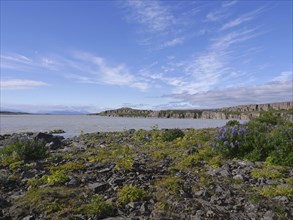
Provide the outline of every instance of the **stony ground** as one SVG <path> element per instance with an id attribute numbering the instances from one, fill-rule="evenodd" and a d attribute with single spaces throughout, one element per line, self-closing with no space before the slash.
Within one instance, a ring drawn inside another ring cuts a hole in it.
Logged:
<path id="1" fill-rule="evenodd" d="M 1 136 L 0 146 L 7 145 L 13 140 L 25 136 L 44 139 L 47 143 L 48 154 L 46 158 L 37 160 L 8 162 L 3 160 L 0 165 L 0 219 L 140 219 L 191 219 L 195 220 L 212 219 L 260 219 L 264 220 L 283 219 L 293 219 L 293 168 L 289 167 L 270 165 L 259 162 L 253 163 L 248 161 L 234 160 L 224 160 L 211 151 L 210 142 L 215 133 L 214 129 L 200 130 L 184 130 L 185 136 L 172 140 L 163 140 L 164 131 L 154 129 L 150 131 L 140 130 L 136 131 L 132 130 L 122 132 L 86 134 L 69 139 L 65 139 L 43 134 L 13 135 Z"/>

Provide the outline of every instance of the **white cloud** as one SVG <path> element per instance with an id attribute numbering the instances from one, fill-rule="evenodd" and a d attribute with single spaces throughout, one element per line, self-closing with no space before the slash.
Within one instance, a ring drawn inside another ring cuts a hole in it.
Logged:
<path id="1" fill-rule="evenodd" d="M 232 0 L 230 1 L 225 1 L 222 3 L 222 7 L 225 8 L 230 7 L 234 5 L 239 1 L 237 0 Z"/>
<path id="2" fill-rule="evenodd" d="M 206 21 L 213 22 L 217 22 L 227 17 L 228 16 L 230 15 L 226 12 L 222 10 L 215 10 L 217 11 L 212 11 L 207 14 L 206 17 Z"/>
<path id="3" fill-rule="evenodd" d="M 175 38 L 171 40 L 167 41 L 164 43 L 163 42 L 162 48 L 176 46 L 174 45 L 182 44 L 184 42 L 184 38 L 182 37 L 178 37 L 176 38 Z"/>
<path id="4" fill-rule="evenodd" d="M 88 53 L 76 52 L 74 57 L 78 60 L 75 62 L 75 66 L 73 66 L 73 72 L 75 68 L 76 70 L 82 69 L 76 66 L 78 66 L 77 62 L 84 66 L 89 66 L 88 73 L 84 73 L 84 75 L 80 75 L 76 74 L 72 77 L 81 82 L 87 83 L 117 85 L 122 86 L 126 86 L 138 89 L 142 91 L 146 91 L 149 87 L 149 86 L 146 82 L 132 74 L 130 72 L 126 66 L 122 64 L 114 65 L 110 65 L 105 59 Z"/>
<path id="5" fill-rule="evenodd" d="M 285 81 L 281 82 L 272 82 L 260 85 L 256 85 L 243 87 L 234 87 L 219 89 L 215 89 L 204 92 L 200 92 L 193 94 L 179 94 L 169 95 L 165 97 L 171 97 L 178 100 L 185 102 L 190 103 L 190 105 L 196 105 L 202 108 L 212 108 L 232 106 L 243 104 L 260 103 L 268 103 L 277 102 L 288 101 L 292 100 L 293 95 L 292 86 L 292 81 Z"/>
<path id="6" fill-rule="evenodd" d="M 148 27 L 148 30 L 154 32 L 163 31 L 165 30 L 173 24 L 174 24 L 175 20 L 174 16 L 172 15 L 167 7 L 162 5 L 159 1 L 153 1 L 133 0 L 128 0 L 127 2 L 127 6 L 129 6 L 133 11 L 131 18 L 131 20 L 138 22 Z"/>
<path id="7" fill-rule="evenodd" d="M 293 72 L 291 71 L 285 71 L 281 73 L 280 74 L 280 75 L 272 79 L 272 82 L 283 82 L 291 80 L 292 82 L 293 78 Z M 293 84 L 292 86 L 292 91 L 293 89 Z"/>
<path id="8" fill-rule="evenodd" d="M 215 39 L 213 44 L 211 45 L 211 49 L 216 50 L 225 50 L 237 43 L 239 43 L 250 39 L 260 35 L 260 33 L 255 31 L 258 29 L 246 29 L 248 30 L 234 31 L 222 36 Z"/>
<path id="9" fill-rule="evenodd" d="M 264 10 L 261 8 L 256 10 L 255 10 L 251 12 L 245 14 L 235 19 L 228 22 L 222 26 L 220 30 L 226 30 L 240 25 L 244 23 L 254 19 L 255 17 L 256 16 Z"/>
<path id="10" fill-rule="evenodd" d="M 29 58 L 20 54 L 6 54 L 2 55 L 1 53 L 1 60 L 11 61 L 13 62 L 24 63 L 29 64 L 27 63 L 32 63 L 32 60 Z"/>
<path id="11" fill-rule="evenodd" d="M 1 89 L 4 90 L 11 90 L 28 89 L 43 86 L 49 85 L 46 83 L 41 81 L 27 80 L 18 79 L 14 79 L 12 80 L 1 80 Z"/>
<path id="12" fill-rule="evenodd" d="M 1 54 L 1 69 L 7 69 L 16 70 L 22 72 L 29 72 L 46 69 L 47 70 L 59 70 L 60 66 L 60 64 L 53 59 L 48 57 L 30 57 L 15 53 L 5 53 Z"/>

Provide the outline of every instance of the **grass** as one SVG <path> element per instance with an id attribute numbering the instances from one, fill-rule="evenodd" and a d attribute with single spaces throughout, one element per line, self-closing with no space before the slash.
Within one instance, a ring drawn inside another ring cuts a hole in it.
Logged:
<path id="1" fill-rule="evenodd" d="M 270 168 L 266 168 L 262 169 L 253 169 L 251 172 L 251 177 L 256 178 L 266 178 L 277 179 L 283 177 L 283 174 L 277 170 L 269 169 Z"/>
<path id="2" fill-rule="evenodd" d="M 7 145 L 3 147 L 3 148 L 0 152 L 0 158 L 3 164 L 5 165 L 24 160 L 25 161 L 32 160 L 36 160 L 45 158 L 47 155 L 45 144 L 45 142 L 41 140 L 37 140 L 33 139 L 23 138 L 24 139 L 19 139 L 10 144 Z"/>
<path id="3" fill-rule="evenodd" d="M 260 195 L 262 195 L 271 199 L 272 198 L 278 196 L 285 196 L 292 200 L 293 196 L 293 190 L 292 186 L 284 185 L 279 185 L 275 187 L 270 187 L 264 188 L 259 191 Z"/>
<path id="4" fill-rule="evenodd" d="M 112 204 L 109 203 L 104 201 L 100 195 L 94 195 L 91 199 L 89 203 L 87 204 L 82 205 L 77 211 L 88 216 L 96 216 L 96 218 L 103 218 L 108 216 L 112 216 L 115 212 L 115 209 Z"/>
<path id="5" fill-rule="evenodd" d="M 131 202 L 141 201 L 147 197 L 147 194 L 145 190 L 139 188 L 139 187 L 131 185 L 124 185 L 118 192 L 118 198 L 117 202 L 119 205 L 123 205 L 127 204 Z"/>

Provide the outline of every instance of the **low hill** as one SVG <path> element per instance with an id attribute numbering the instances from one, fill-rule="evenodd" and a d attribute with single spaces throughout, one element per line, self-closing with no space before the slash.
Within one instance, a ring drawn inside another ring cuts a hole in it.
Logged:
<path id="1" fill-rule="evenodd" d="M 282 102 L 278 103 L 258 104 L 242 105 L 218 109 L 208 110 L 199 110 L 195 109 L 191 110 L 160 110 L 156 111 L 152 110 L 141 110 L 129 108 L 121 108 L 113 110 L 109 110 L 97 113 L 91 115 L 96 115 L 112 117 L 146 117 L 169 118 L 183 118 L 206 119 L 235 119 L 248 120 L 259 116 L 262 112 L 267 111 L 272 111 L 279 114 L 284 117 L 293 120 L 293 102 Z"/>

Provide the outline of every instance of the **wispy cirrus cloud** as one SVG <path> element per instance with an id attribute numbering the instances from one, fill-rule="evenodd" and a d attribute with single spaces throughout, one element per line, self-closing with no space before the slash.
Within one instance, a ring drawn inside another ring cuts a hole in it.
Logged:
<path id="1" fill-rule="evenodd" d="M 173 16 L 168 8 L 168 7 L 162 5 L 162 3 L 158 1 L 154 1 L 132 0 L 128 0 L 125 4 L 132 9 L 132 12 L 129 18 L 129 19 L 137 22 L 147 27 L 147 30 L 153 32 L 158 32 L 166 30 L 168 28 L 173 25 L 175 21 L 175 17 Z"/>
<path id="2" fill-rule="evenodd" d="M 10 80 L 0 80 L 1 90 L 14 90 L 27 89 L 31 89 L 37 87 L 43 86 L 47 86 L 48 84 L 42 81 L 29 80 L 19 79 L 14 79 Z"/>
<path id="3" fill-rule="evenodd" d="M 106 84 L 111 85 L 126 86 L 138 89 L 141 91 L 146 91 L 149 87 L 148 83 L 130 73 L 129 69 L 124 64 L 110 65 L 104 58 L 87 53 L 81 52 L 76 52 L 74 56 L 76 60 L 74 68 L 80 63 L 84 66 L 89 66 L 88 74 L 78 75 L 71 76 L 76 79 L 78 82 L 98 84 Z M 79 69 L 81 68 L 76 67 Z"/>
<path id="4" fill-rule="evenodd" d="M 161 47 L 163 48 L 170 47 L 184 43 L 185 38 L 183 37 L 177 37 L 173 39 L 165 42 L 166 43 L 163 43 Z"/>
<path id="5" fill-rule="evenodd" d="M 75 52 L 67 56 L 55 55 L 51 55 L 50 57 L 42 56 L 32 58 L 24 55 L 16 54 L 8 56 L 2 54 L 3 60 L 1 60 L 1 70 L 11 69 L 23 72 L 28 72 L 35 74 L 41 71 L 45 70 L 62 78 L 70 79 L 80 83 L 102 84 L 118 86 L 125 86 L 137 89 L 141 91 L 146 91 L 149 87 L 148 83 L 130 72 L 129 68 L 124 64 L 110 64 L 110 62 L 104 58 L 85 52 Z M 44 85 L 41 81 L 31 81 L 29 80 L 25 81 L 18 80 L 14 81 L 5 81 L 2 86 L 4 89 L 29 88 Z"/>
<path id="6" fill-rule="evenodd" d="M 58 68 L 58 64 L 54 60 L 49 57 L 44 56 L 38 57 L 30 57 L 22 54 L 16 53 L 5 53 L 5 52 L 1 54 L 1 64 L 0 69 L 17 70 L 23 72 L 31 72 L 35 70 L 46 69 L 53 70 L 51 69 L 57 70 Z"/>
<path id="7" fill-rule="evenodd" d="M 230 7 L 234 5 L 239 1 L 237 0 L 232 0 L 230 1 L 225 1 L 222 3 L 222 7 L 225 8 Z"/>
<path id="8" fill-rule="evenodd" d="M 221 31 L 236 27 L 244 23 L 252 20 L 263 11 L 263 8 L 262 8 L 255 10 L 251 12 L 244 14 L 235 19 L 231 20 L 223 25 L 220 29 Z"/>

